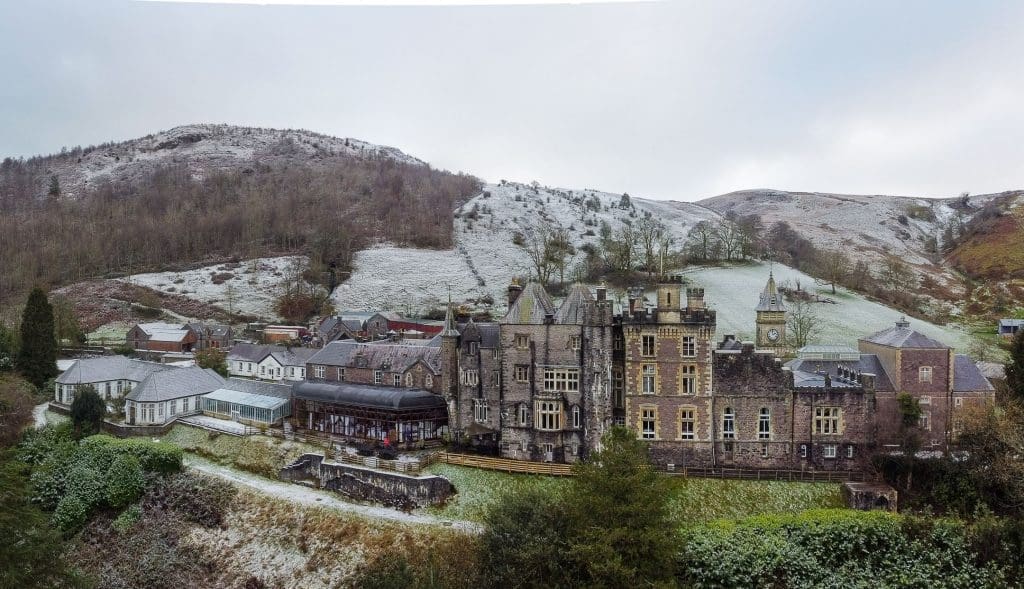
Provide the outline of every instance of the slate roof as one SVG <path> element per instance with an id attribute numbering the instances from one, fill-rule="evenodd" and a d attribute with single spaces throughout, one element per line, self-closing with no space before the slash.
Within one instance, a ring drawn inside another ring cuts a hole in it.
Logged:
<path id="1" fill-rule="evenodd" d="M 292 391 L 295 399 L 313 400 L 339 404 L 390 410 L 431 409 L 447 410 L 447 405 L 442 397 L 422 389 L 386 387 L 348 383 L 327 384 L 323 383 L 302 382 L 294 384 Z"/>
<path id="2" fill-rule="evenodd" d="M 218 338 L 227 336 L 230 332 L 230 326 L 217 324 L 191 323 L 186 325 L 197 333 L 206 337 L 211 337 Z"/>
<path id="3" fill-rule="evenodd" d="M 316 354 L 318 350 L 308 348 L 296 347 L 289 348 L 284 346 L 239 343 L 232 347 L 227 357 L 228 361 L 262 362 L 268 355 L 272 355 L 282 366 L 304 366 L 310 357 Z"/>
<path id="4" fill-rule="evenodd" d="M 328 344 L 306 361 L 310 364 L 377 369 L 392 372 L 403 372 L 421 360 L 426 364 L 435 375 L 440 374 L 440 348 L 430 345 L 412 345 L 397 343 L 361 343 L 349 341 L 336 341 Z M 366 361 L 362 364 L 358 363 L 360 358 Z"/>
<path id="5" fill-rule="evenodd" d="M 896 348 L 950 349 L 948 346 L 910 328 L 908 321 L 902 320 L 897 322 L 895 326 L 878 332 L 860 339 L 860 341 Z"/>
<path id="6" fill-rule="evenodd" d="M 70 367 L 57 377 L 56 382 L 62 384 L 69 384 L 92 383 L 117 380 L 127 380 L 139 383 L 152 373 L 170 369 L 167 365 L 128 358 L 124 356 L 102 356 L 94 358 L 80 359 L 73 362 Z"/>
<path id="7" fill-rule="evenodd" d="M 999 327 L 1024 327 L 1024 319 L 1004 319 L 999 319 Z"/>
<path id="8" fill-rule="evenodd" d="M 581 284 L 574 284 L 568 294 L 559 307 L 555 314 L 555 322 L 559 324 L 583 324 L 586 310 L 595 300 L 589 289 Z"/>
<path id="9" fill-rule="evenodd" d="M 954 364 L 954 381 L 953 392 L 970 392 L 993 391 L 994 388 L 975 363 L 966 355 L 956 354 Z"/>
<path id="10" fill-rule="evenodd" d="M 543 286 L 536 282 L 529 282 L 510 308 L 505 316 L 500 322 L 504 324 L 543 324 L 546 314 L 554 315 L 556 311 L 553 301 Z"/>
<path id="11" fill-rule="evenodd" d="M 817 388 L 824 387 L 826 373 L 831 377 L 833 386 L 844 386 L 843 382 L 839 380 L 841 373 L 839 368 L 844 367 L 858 374 L 875 374 L 875 391 L 890 392 L 894 390 L 892 383 L 876 355 L 872 354 L 860 354 L 859 360 L 831 360 L 803 359 L 799 358 L 789 361 L 784 365 L 794 372 L 794 385 L 799 388 Z"/>
<path id="12" fill-rule="evenodd" d="M 772 273 L 770 272 L 768 281 L 760 296 L 756 311 L 773 311 L 782 312 L 786 310 L 781 294 L 778 290 Z"/>
<path id="13" fill-rule="evenodd" d="M 239 378 L 227 378 L 222 388 L 225 389 L 245 393 L 289 399 L 291 395 L 291 385 L 285 384 L 278 384 L 247 379 Z"/>
<path id="14" fill-rule="evenodd" d="M 189 396 L 206 394 L 223 387 L 226 380 L 211 369 L 204 369 L 197 367 L 176 368 L 151 374 L 142 381 L 127 395 L 127 399 L 137 402 L 159 402 Z"/>

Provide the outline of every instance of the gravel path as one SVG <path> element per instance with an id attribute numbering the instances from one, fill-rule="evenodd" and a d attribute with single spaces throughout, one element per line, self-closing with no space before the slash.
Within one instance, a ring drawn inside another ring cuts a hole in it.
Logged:
<path id="1" fill-rule="evenodd" d="M 302 505 L 324 507 L 347 512 L 372 519 L 384 519 L 408 524 L 427 525 L 439 525 L 472 532 L 480 532 L 480 526 L 472 522 L 457 520 L 450 520 L 423 514 L 410 514 L 388 508 L 347 502 L 338 495 L 292 483 L 272 480 L 227 466 L 217 464 L 186 452 L 184 461 L 187 468 L 232 482 L 237 485 L 251 489 L 265 495 Z"/>
<path id="2" fill-rule="evenodd" d="M 43 428 L 47 423 L 45 413 L 48 407 L 49 403 L 45 402 L 33 408 L 32 414 L 36 428 Z"/>

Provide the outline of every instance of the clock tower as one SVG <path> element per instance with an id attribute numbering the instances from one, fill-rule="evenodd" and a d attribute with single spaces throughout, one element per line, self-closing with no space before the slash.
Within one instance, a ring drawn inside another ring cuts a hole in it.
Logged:
<path id="1" fill-rule="evenodd" d="M 773 277 L 773 273 L 770 273 L 768 281 L 760 296 L 759 302 L 756 308 L 756 348 L 771 351 L 779 355 L 784 355 L 788 350 L 786 343 L 786 309 Z"/>

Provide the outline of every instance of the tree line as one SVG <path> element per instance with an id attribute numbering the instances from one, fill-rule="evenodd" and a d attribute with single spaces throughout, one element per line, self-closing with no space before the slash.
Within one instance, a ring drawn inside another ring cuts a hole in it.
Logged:
<path id="1" fill-rule="evenodd" d="M 229 257 L 249 258 L 275 253 L 308 253 L 314 278 L 332 288 L 340 273 L 350 270 L 355 252 L 380 239 L 407 246 L 444 248 L 452 245 L 452 210 L 479 189 L 479 179 L 381 158 L 338 157 L 307 166 L 256 163 L 243 170 L 222 170 L 196 180 L 186 164 L 170 164 L 134 181 L 107 180 L 76 199 L 36 196 L 34 175 L 46 173 L 43 168 L 7 158 L 0 168 L 0 306 L 11 303 L 37 284 L 52 287 L 98 276 L 117 276 Z"/>

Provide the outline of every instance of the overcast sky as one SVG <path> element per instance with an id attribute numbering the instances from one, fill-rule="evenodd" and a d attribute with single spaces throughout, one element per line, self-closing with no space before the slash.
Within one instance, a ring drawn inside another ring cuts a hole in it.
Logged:
<path id="1" fill-rule="evenodd" d="M 594 188 L 660 199 L 692 200 L 745 188 L 946 196 L 1024 187 L 1024 2 L 789 2 L 781 1 L 410 7 L 274 6 L 84 0 L 61 2 L 0 1 L 0 157 L 54 152 L 63 147 L 132 138 L 185 123 L 209 122 L 307 129 L 395 146 L 442 168 L 468 172 L 494 182 L 504 178 L 572 188 Z"/>

